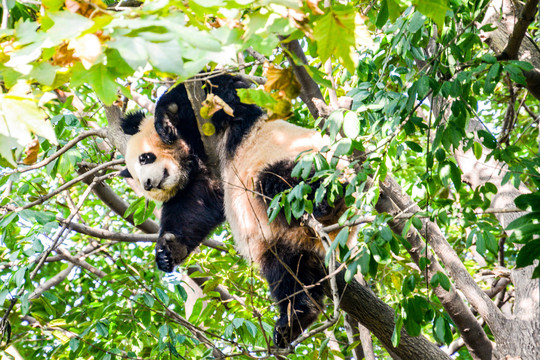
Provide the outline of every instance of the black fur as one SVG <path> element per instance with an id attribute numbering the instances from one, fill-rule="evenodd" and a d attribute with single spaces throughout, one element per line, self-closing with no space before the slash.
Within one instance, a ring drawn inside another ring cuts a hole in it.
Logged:
<path id="1" fill-rule="evenodd" d="M 184 84 L 179 84 L 162 95 L 156 104 L 155 113 L 155 128 L 162 141 L 167 144 L 171 144 L 181 137 L 188 145 L 191 153 L 199 158 L 203 161 L 207 161 L 207 156 L 204 150 L 204 146 L 199 132 L 196 119 L 194 114 Z M 178 111 L 171 111 L 170 105 L 176 105 Z"/>
<path id="2" fill-rule="evenodd" d="M 307 286 L 316 284 L 326 276 L 324 264 L 318 253 L 311 251 L 299 250 L 291 247 L 285 243 L 280 242 L 279 246 L 275 246 L 264 254 L 261 265 L 261 269 L 269 284 L 272 295 L 277 302 L 280 312 L 280 316 L 275 325 L 273 340 L 276 346 L 285 347 L 296 338 L 312 323 L 316 320 L 323 306 L 324 292 L 323 285 L 319 284 L 305 291 L 302 285 Z"/>
<path id="3" fill-rule="evenodd" d="M 231 129 L 227 138 L 226 149 L 228 155 L 233 155 L 244 137 L 263 113 L 261 109 L 254 105 L 241 103 L 235 90 L 241 88 L 246 88 L 250 85 L 244 82 L 240 78 L 228 75 L 223 75 L 209 79 L 204 88 L 207 94 L 212 92 L 234 109 L 234 117 L 229 116 L 221 109 L 212 116 L 212 121 L 218 134 L 222 134 L 227 128 Z M 206 161 L 206 156 L 195 117 L 184 84 L 180 83 L 161 96 L 156 105 L 155 116 L 155 124 L 156 130 L 163 141 L 170 144 L 181 136 L 200 158 Z M 172 113 L 169 109 L 170 104 L 176 104 L 178 111 Z M 186 134 L 193 134 L 193 136 L 185 137 Z"/>
<path id="4" fill-rule="evenodd" d="M 126 135 L 133 135 L 139 132 L 139 128 L 141 123 L 147 115 L 141 110 L 128 113 L 121 121 L 121 127 L 123 131 Z"/>
<path id="5" fill-rule="evenodd" d="M 215 228 L 225 220 L 223 205 L 223 192 L 219 182 L 211 179 L 207 173 L 202 171 L 172 198 L 163 204 L 160 228 L 160 239 L 156 246 L 156 261 L 159 269 L 165 272 L 172 272 L 175 266 L 180 264 L 208 235 Z M 174 234 L 174 240 L 167 240 L 166 234 Z"/>

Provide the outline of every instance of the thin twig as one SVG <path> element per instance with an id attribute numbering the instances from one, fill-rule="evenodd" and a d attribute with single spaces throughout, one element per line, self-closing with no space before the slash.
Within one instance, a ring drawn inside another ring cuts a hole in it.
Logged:
<path id="1" fill-rule="evenodd" d="M 59 150 L 44 160 L 32 165 L 23 168 L 17 169 L 7 175 L 11 175 L 15 173 L 23 173 L 32 170 L 40 168 L 47 165 L 60 156 L 65 153 L 79 142 L 84 139 L 91 136 L 97 136 L 102 138 L 106 138 L 106 130 L 101 128 L 97 129 L 92 129 L 81 133 L 76 137 L 65 145 Z"/>

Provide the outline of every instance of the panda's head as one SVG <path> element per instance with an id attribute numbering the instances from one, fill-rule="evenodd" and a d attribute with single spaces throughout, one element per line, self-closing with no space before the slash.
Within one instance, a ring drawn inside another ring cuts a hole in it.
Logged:
<path id="1" fill-rule="evenodd" d="M 128 114 L 122 121 L 121 125 L 125 134 L 131 135 L 127 143 L 125 155 L 127 169 L 120 174 L 125 177 L 131 177 L 138 182 L 145 196 L 163 202 L 168 200 L 187 184 L 189 177 L 189 147 L 183 140 L 179 139 L 170 144 L 165 144 L 158 135 L 154 126 L 154 118 L 145 116 L 142 111 Z"/>

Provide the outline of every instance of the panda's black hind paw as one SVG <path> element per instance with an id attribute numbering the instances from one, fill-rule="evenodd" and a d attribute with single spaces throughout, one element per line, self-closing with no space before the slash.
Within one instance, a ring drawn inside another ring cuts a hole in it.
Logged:
<path id="1" fill-rule="evenodd" d="M 274 328 L 273 339 L 275 345 L 280 348 L 285 348 L 289 346 L 291 342 L 297 338 L 302 332 L 299 326 L 294 326 L 294 320 L 292 328 L 289 321 L 288 316 L 282 315 L 277 321 Z"/>
<path id="2" fill-rule="evenodd" d="M 167 233 L 158 239 L 155 249 L 156 262 L 159 269 L 162 271 L 169 273 L 173 271 L 176 265 L 179 265 L 189 254 L 187 247 L 179 242 L 173 234 Z"/>
<path id="3" fill-rule="evenodd" d="M 156 131 L 163 142 L 169 145 L 173 144 L 179 137 L 178 133 L 176 129 L 169 120 L 168 116 L 164 115 L 162 122 L 155 122 L 155 127 Z"/>

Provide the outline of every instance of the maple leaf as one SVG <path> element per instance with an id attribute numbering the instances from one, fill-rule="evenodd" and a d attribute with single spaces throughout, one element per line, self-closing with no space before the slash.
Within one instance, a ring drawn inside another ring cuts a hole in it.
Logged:
<path id="1" fill-rule="evenodd" d="M 272 90 L 276 90 L 281 94 L 280 98 L 285 98 L 291 100 L 295 98 L 299 95 L 301 87 L 294 75 L 292 69 L 279 69 L 270 64 L 267 68 L 265 73 L 267 80 L 264 86 L 265 91 L 269 92 L 269 94 Z"/>

